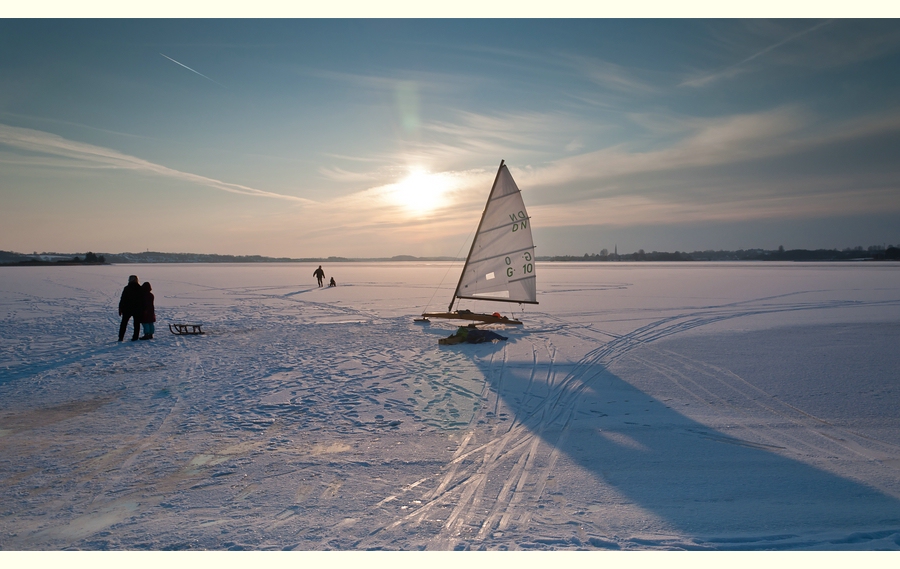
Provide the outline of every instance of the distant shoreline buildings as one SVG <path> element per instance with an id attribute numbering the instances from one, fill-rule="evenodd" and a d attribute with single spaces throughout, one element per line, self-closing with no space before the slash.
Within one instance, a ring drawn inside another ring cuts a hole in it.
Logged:
<path id="1" fill-rule="evenodd" d="M 900 260 L 900 247 L 889 245 L 885 246 L 856 247 L 841 250 L 833 249 L 821 249 L 813 250 L 801 249 L 785 250 L 782 246 L 775 250 L 755 249 L 660 252 L 656 251 L 646 252 L 642 249 L 633 253 L 617 254 L 617 245 L 612 254 L 603 248 L 599 253 L 579 255 L 536 256 L 536 261 L 543 262 L 686 262 L 717 261 L 861 261 Z M 258 255 L 244 256 L 186 253 L 165 253 L 161 252 L 84 254 L 76 253 L 39 253 L 25 254 L 0 250 L 0 266 L 91 265 L 167 263 L 326 263 L 359 262 L 450 261 L 462 261 L 452 257 L 421 257 L 402 255 L 385 258 L 313 257 L 307 258 L 267 257 Z"/>

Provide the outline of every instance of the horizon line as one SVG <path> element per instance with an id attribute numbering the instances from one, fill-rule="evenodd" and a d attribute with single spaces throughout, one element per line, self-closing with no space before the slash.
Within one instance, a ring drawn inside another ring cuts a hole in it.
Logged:
<path id="1" fill-rule="evenodd" d="M 256 258 L 268 261 L 283 262 L 355 262 L 378 261 L 464 261 L 466 257 L 457 257 L 446 255 L 421 256 L 405 254 L 377 257 L 358 257 L 337 255 L 304 257 L 272 256 L 259 254 L 243 254 L 151 251 L 114 253 L 108 252 L 42 252 L 24 253 L 0 250 L 0 255 L 28 257 L 43 256 L 65 257 L 82 256 L 89 254 L 120 257 L 156 255 L 190 257 L 228 257 L 238 259 Z M 664 255 L 718 253 L 758 252 L 783 253 L 806 251 L 862 252 L 882 252 L 892 248 L 900 248 L 900 244 L 896 245 L 884 243 L 879 245 L 857 246 L 841 248 L 801 248 L 787 249 L 782 246 L 772 249 L 757 247 L 730 249 L 706 249 L 663 251 L 639 249 L 629 253 L 613 253 L 604 248 L 600 252 L 588 253 L 570 253 L 535 255 L 536 260 L 548 260 L 556 258 L 619 257 L 643 254 L 648 255 L 660 254 Z M 601 254 L 603 250 L 607 250 L 606 255 Z"/>

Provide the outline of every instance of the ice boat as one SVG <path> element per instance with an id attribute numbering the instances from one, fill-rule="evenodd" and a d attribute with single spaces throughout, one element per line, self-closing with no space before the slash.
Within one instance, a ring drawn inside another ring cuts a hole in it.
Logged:
<path id="1" fill-rule="evenodd" d="M 467 310 L 452 310 L 459 299 L 484 300 L 537 305 L 534 250 L 530 218 L 527 213 L 520 191 L 505 164 L 501 161 L 451 302 L 446 312 L 424 312 L 418 321 L 426 321 L 430 318 L 441 318 L 467 320 L 477 322 L 522 325 L 521 321 L 496 314 L 478 313 Z"/>

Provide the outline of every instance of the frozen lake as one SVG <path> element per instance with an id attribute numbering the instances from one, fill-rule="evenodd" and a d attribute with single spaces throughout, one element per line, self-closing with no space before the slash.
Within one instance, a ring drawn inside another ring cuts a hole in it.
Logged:
<path id="1" fill-rule="evenodd" d="M 775 263 L 539 263 L 537 269 L 539 306 L 463 301 L 460 307 L 516 315 L 524 327 L 490 327 L 510 339 L 496 344 L 438 346 L 456 327 L 451 322 L 413 323 L 420 312 L 447 308 L 461 263 L 336 263 L 323 266 L 338 287 L 316 288 L 312 264 L 197 264 L 82 267 L 0 267 L 0 541 L 2 550 L 211 549 L 321 550 L 598 549 L 851 550 L 900 549 L 900 263 L 779 264 Z M 157 330 L 154 341 L 117 343 L 117 302 L 129 273 L 151 282 L 156 296 Z M 167 323 L 202 323 L 206 336 L 169 335 Z"/>

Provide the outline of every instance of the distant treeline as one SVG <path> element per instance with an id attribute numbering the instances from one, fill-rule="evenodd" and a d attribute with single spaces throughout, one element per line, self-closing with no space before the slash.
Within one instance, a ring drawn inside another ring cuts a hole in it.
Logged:
<path id="1" fill-rule="evenodd" d="M 536 256 L 537 261 L 572 262 L 607 262 L 638 261 L 674 262 L 683 261 L 840 261 L 863 260 L 900 260 L 900 248 L 892 246 L 873 246 L 866 249 L 859 247 L 837 250 L 812 250 L 800 249 L 786 250 L 782 247 L 776 250 L 752 249 L 731 251 L 713 250 L 686 252 L 646 252 L 642 249 L 634 253 L 622 254 L 610 253 L 605 249 L 595 254 L 552 256 Z M 30 255 L 0 250 L 0 265 L 34 266 L 39 265 L 86 265 L 144 263 L 258 263 L 297 262 L 312 263 L 415 261 L 461 261 L 452 257 L 420 257 L 401 255 L 388 258 L 348 258 L 344 257 L 308 258 L 267 257 L 258 255 L 242 256 L 207 254 L 147 252 L 138 253 L 98 254 L 91 252 L 84 254 L 35 253 Z"/>
<path id="2" fill-rule="evenodd" d="M 406 255 L 400 255 L 388 258 L 351 258 L 331 256 L 307 258 L 269 257 L 257 255 L 242 256 L 211 254 L 152 252 L 128 253 L 105 253 L 100 255 L 90 252 L 84 255 L 68 253 L 34 253 L 30 255 L 14 252 L 0 251 L 0 265 L 22 265 L 26 266 L 39 265 L 105 264 L 156 263 L 274 263 L 285 262 L 322 263 L 371 261 L 450 261 L 459 260 L 452 257 L 418 257 Z"/>
<path id="3" fill-rule="evenodd" d="M 824 249 L 812 250 L 801 249 L 785 250 L 782 246 L 777 250 L 754 249 L 730 251 L 720 250 L 716 251 L 712 250 L 687 252 L 646 252 L 642 249 L 635 253 L 623 254 L 610 253 L 605 249 L 598 254 L 585 254 L 581 256 L 537 256 L 537 261 L 585 262 L 658 261 L 841 261 L 864 260 L 900 260 L 900 248 L 890 246 L 886 248 L 879 246 L 874 246 L 867 249 L 860 247 L 838 250 L 828 250 Z"/>
<path id="4" fill-rule="evenodd" d="M 256 255 L 243 256 L 208 254 L 146 252 L 141 253 L 131 253 L 107 254 L 110 263 L 257 263 L 261 262 L 270 263 L 288 262 L 293 263 L 323 263 L 365 261 L 447 260 L 454 260 L 453 258 L 447 257 L 424 258 L 402 255 L 389 258 L 350 258 L 333 256 L 325 257 L 299 258 L 279 257 L 275 258 Z"/>
<path id="5" fill-rule="evenodd" d="M 92 252 L 88 252 L 82 257 L 75 255 L 70 257 L 64 256 L 55 256 L 55 258 L 42 258 L 39 256 L 28 256 L 10 252 L 0 251 L 0 264 L 7 265 L 21 265 L 25 266 L 46 265 L 98 265 L 109 264 L 104 255 L 98 255 Z"/>

